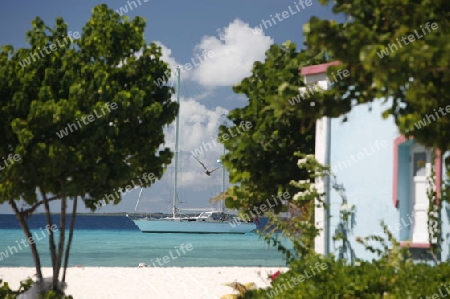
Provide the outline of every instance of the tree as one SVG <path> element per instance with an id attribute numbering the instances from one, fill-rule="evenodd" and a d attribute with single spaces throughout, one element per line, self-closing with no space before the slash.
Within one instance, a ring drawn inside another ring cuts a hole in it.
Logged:
<path id="1" fill-rule="evenodd" d="M 91 18 L 85 25 L 79 39 L 68 39 L 67 24 L 59 17 L 53 28 L 47 27 L 39 17 L 35 19 L 26 37 L 31 47 L 15 50 L 11 45 L 3 46 L 0 55 L 0 137 L 0 157 L 14 157 L 18 159 L 2 159 L 7 165 L 0 173 L 0 203 L 9 202 L 27 238 L 33 238 L 26 220 L 39 206 L 44 206 L 49 227 L 53 226 L 49 202 L 56 200 L 61 202 L 58 248 L 55 244 L 53 230 L 48 229 L 51 258 L 53 270 L 53 289 L 56 289 L 61 266 L 64 260 L 63 282 L 64 282 L 78 198 L 82 199 L 88 208 L 94 209 L 99 201 L 118 203 L 121 199 L 119 189 L 131 189 L 135 186 L 147 187 L 163 175 L 165 167 L 171 162 L 172 154 L 168 148 L 160 148 L 164 141 L 163 127 L 171 123 L 176 117 L 178 105 L 171 101 L 172 89 L 163 85 L 159 87 L 151 82 L 160 78 L 167 78 L 168 65 L 161 60 L 161 49 L 154 43 L 147 45 L 142 37 L 146 23 L 140 16 L 130 20 L 115 13 L 104 4 L 94 7 Z M 72 220 L 69 240 L 65 252 L 66 207 L 69 200 L 73 202 Z M 41 265 L 36 246 L 32 241 L 31 248 L 38 280 L 42 280 Z M 30 206 L 21 212 L 18 207 L 18 200 L 24 201 Z"/>
<path id="2" fill-rule="evenodd" d="M 346 14 L 350 17 L 348 22 L 342 24 L 329 20 L 323 20 L 313 17 L 305 27 L 306 44 L 311 51 L 325 51 L 336 60 L 340 61 L 341 65 L 329 69 L 329 74 L 339 68 L 347 68 L 351 75 L 334 85 L 331 92 L 324 94 L 319 101 L 329 116 L 337 116 L 346 114 L 356 105 L 382 100 L 390 103 L 390 107 L 384 113 L 385 117 L 392 115 L 401 133 L 409 136 L 413 135 L 415 140 L 427 146 L 445 151 L 450 149 L 450 118 L 444 116 L 446 106 L 450 104 L 450 61 L 449 56 L 450 34 L 447 28 L 450 23 L 450 4 L 446 1 L 433 1 L 429 0 L 413 1 L 380 0 L 375 2 L 334 0 L 333 12 Z M 433 122 L 431 117 L 422 123 L 428 115 L 432 115 L 437 120 Z M 321 4 L 329 4 L 330 0 L 321 0 Z"/>
<path id="3" fill-rule="evenodd" d="M 271 199 L 281 193 L 286 193 L 293 195 L 298 189 L 290 184 L 290 180 L 305 178 L 306 174 L 304 170 L 298 168 L 297 163 L 298 158 L 294 154 L 298 152 L 309 154 L 314 152 L 315 132 L 315 122 L 311 99 L 299 96 L 299 87 L 304 86 L 299 70 L 302 66 L 324 62 L 323 55 L 314 55 L 309 52 L 298 52 L 295 44 L 288 41 L 281 46 L 273 45 L 266 53 L 266 61 L 254 63 L 251 76 L 244 79 L 232 89 L 239 94 L 245 94 L 249 100 L 248 106 L 231 110 L 228 117 L 233 124 L 229 127 L 221 126 L 219 133 L 219 138 L 224 144 L 228 151 L 222 159 L 230 174 L 230 182 L 237 184 L 229 189 L 225 195 L 227 207 L 245 210 L 250 210 L 263 204 L 268 200 L 275 204 L 274 211 L 278 212 L 283 209 L 283 205 L 276 203 Z M 243 124 L 247 129 L 243 130 Z"/>

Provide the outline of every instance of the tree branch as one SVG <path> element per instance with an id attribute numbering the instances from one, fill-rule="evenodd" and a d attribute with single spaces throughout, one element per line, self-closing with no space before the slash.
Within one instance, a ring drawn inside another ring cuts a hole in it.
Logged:
<path id="1" fill-rule="evenodd" d="M 48 202 L 53 201 L 59 199 L 59 197 L 58 196 L 54 196 L 47 199 L 42 200 L 36 203 L 29 208 L 19 213 L 27 217 L 29 217 L 39 206 L 43 204 L 47 201 Z"/>
<path id="2" fill-rule="evenodd" d="M 10 199 L 9 202 L 19 222 L 19 223 L 27 238 L 28 244 L 30 244 L 32 253 L 32 256 L 35 263 L 36 273 L 38 280 L 42 280 L 43 276 L 42 275 L 40 258 L 37 249 L 37 247 L 33 238 L 29 227 L 23 216 L 19 210 L 14 200 Z"/>

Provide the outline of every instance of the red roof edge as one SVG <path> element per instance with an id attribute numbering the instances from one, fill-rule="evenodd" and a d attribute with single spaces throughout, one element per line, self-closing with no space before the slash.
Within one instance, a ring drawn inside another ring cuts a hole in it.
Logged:
<path id="1" fill-rule="evenodd" d="M 304 67 L 300 69 L 301 75 L 305 76 L 308 75 L 312 75 L 316 74 L 325 73 L 327 70 L 329 66 L 335 66 L 340 64 L 340 62 L 338 61 L 335 61 L 331 62 L 322 64 Z"/>

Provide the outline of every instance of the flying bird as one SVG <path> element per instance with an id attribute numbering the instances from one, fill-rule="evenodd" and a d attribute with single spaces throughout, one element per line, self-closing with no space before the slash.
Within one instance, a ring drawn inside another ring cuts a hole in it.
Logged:
<path id="1" fill-rule="evenodd" d="M 208 170 L 208 168 L 195 156 L 193 156 L 200 164 L 205 170 L 205 174 L 208 176 L 212 175 L 210 174 L 221 167 L 220 166 L 212 170 Z"/>

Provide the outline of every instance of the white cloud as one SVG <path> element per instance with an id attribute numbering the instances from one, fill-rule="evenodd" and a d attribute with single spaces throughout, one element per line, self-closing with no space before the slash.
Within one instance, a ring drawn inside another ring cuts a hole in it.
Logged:
<path id="1" fill-rule="evenodd" d="M 195 51 L 200 57 L 205 50 L 207 52 L 213 51 L 214 57 L 206 59 L 205 61 L 190 71 L 190 79 L 197 82 L 206 87 L 229 86 L 239 82 L 244 78 L 250 75 L 254 61 L 264 61 L 265 57 L 265 52 L 274 42 L 269 36 L 265 36 L 264 33 L 256 34 L 248 24 L 238 19 L 236 19 L 226 27 L 218 30 L 220 37 L 212 36 L 205 36 L 196 47 Z"/>
<path id="2" fill-rule="evenodd" d="M 172 55 L 172 50 L 159 41 L 155 41 L 162 48 L 163 60 L 169 64 L 172 71 L 172 76 L 169 81 L 169 85 L 175 85 L 175 79 L 176 67 L 180 65 L 182 67 L 181 76 L 182 81 L 189 79 L 206 87 L 211 88 L 222 86 L 231 86 L 239 82 L 244 78 L 251 75 L 252 66 L 255 61 L 263 61 L 265 58 L 265 51 L 275 42 L 269 36 L 265 36 L 263 32 L 255 34 L 254 30 L 246 23 L 237 18 L 226 27 L 218 29 L 218 36 L 204 36 L 194 50 L 192 57 L 188 62 L 183 64 L 177 61 Z"/>

